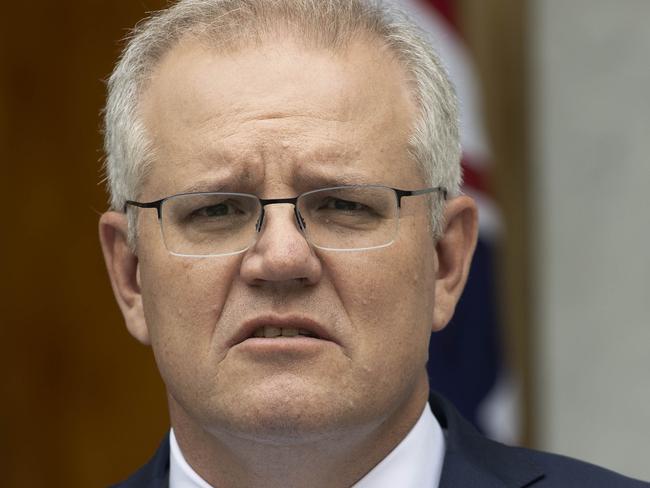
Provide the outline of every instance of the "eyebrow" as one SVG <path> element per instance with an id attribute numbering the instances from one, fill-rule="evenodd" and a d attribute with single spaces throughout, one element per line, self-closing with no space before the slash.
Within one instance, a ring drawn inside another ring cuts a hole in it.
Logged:
<path id="1" fill-rule="evenodd" d="M 229 187 L 231 188 L 236 185 L 236 181 L 241 180 L 241 178 L 226 177 L 224 178 L 208 178 L 200 180 L 186 187 L 181 188 L 178 192 L 182 194 L 185 193 L 219 192 L 226 191 Z"/>
<path id="2" fill-rule="evenodd" d="M 294 179 L 296 188 L 306 191 L 312 189 L 361 184 L 376 184 L 381 182 L 373 181 L 369 181 L 368 176 L 359 173 L 341 174 L 335 174 L 313 173 L 296 175 Z M 189 193 L 218 192 L 240 192 L 242 178 L 236 178 L 218 179 L 207 179 L 196 182 L 189 186 L 181 188 L 178 193 L 182 194 Z"/>
<path id="3" fill-rule="evenodd" d="M 223 189 L 223 185 L 218 185 L 214 183 L 209 182 L 199 182 L 187 187 L 184 187 L 178 190 L 178 194 L 194 193 L 213 192 L 219 192 Z"/>
<path id="4" fill-rule="evenodd" d="M 299 188 L 307 188 L 311 189 L 329 187 L 351 185 L 367 184 L 378 183 L 374 181 L 369 181 L 368 175 L 356 172 L 338 173 L 334 173 L 320 171 L 316 172 L 309 172 L 295 175 L 294 180 L 295 186 Z"/>

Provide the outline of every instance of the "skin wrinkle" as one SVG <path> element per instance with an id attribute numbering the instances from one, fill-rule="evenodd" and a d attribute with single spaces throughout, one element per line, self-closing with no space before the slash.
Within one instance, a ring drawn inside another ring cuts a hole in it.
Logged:
<path id="1" fill-rule="evenodd" d="M 264 156 L 264 151 L 253 151 L 247 149 L 239 151 L 237 147 L 232 148 L 227 151 L 217 148 L 203 148 L 201 153 L 193 158 L 184 157 L 184 162 L 205 161 L 202 164 L 214 171 L 214 167 L 235 165 L 245 162 L 243 174 L 238 192 L 248 188 L 258 188 L 264 179 L 267 165 L 263 162 L 267 160 L 274 162 L 274 157 Z M 296 152 L 295 157 L 288 154 L 279 159 L 285 159 L 289 162 L 304 165 L 316 163 L 320 165 L 339 164 L 343 160 L 354 166 L 358 161 L 360 149 L 344 148 L 339 148 L 340 142 L 329 139 L 324 142 L 323 147 L 308 153 Z M 217 191 L 223 186 L 217 183 L 220 179 L 234 179 L 236 175 L 206 178 L 188 187 L 179 189 L 178 193 L 197 191 Z M 339 184 L 353 182 L 367 182 L 362 174 L 350 169 L 350 176 L 343 175 L 331 176 L 329 185 L 334 185 L 338 179 Z M 159 192 L 154 195 L 148 194 L 143 195 L 142 199 L 146 201 L 155 200 L 169 195 Z M 179 171 L 182 171 L 182 165 L 178 159 L 172 156 L 158 160 L 159 165 L 174 161 L 179 161 Z M 296 171 L 294 178 L 307 178 L 304 171 Z M 304 185 L 304 191 L 325 185 L 323 184 Z M 165 151 L 174 155 L 175 149 L 168 145 Z M 227 141 L 218 143 L 222 147 L 227 147 Z M 180 140 L 188 140 L 188 136 L 179 136 Z M 292 144 L 297 147 L 301 146 L 299 140 Z M 293 148 L 285 149 L 285 153 L 291 153 Z M 257 179 L 248 182 L 246 176 Z M 309 171 L 316 173 L 322 170 L 317 169 Z M 217 174 L 224 170 L 216 169 Z M 214 179 L 215 183 L 207 183 Z"/>
<path id="2" fill-rule="evenodd" d="M 145 320 L 128 326 L 137 337 L 149 338 L 169 394 L 170 417 L 185 457 L 198 473 L 215 486 L 349 486 L 385 456 L 415 423 L 427 399 L 426 358 L 428 337 L 434 322 L 434 297 L 457 293 L 436 287 L 437 258 L 428 224 L 430 217 L 425 197 L 405 198 L 399 234 L 392 246 L 367 252 L 327 252 L 310 247 L 297 228 L 290 205 L 267 206 L 265 224 L 255 245 L 240 255 L 200 259 L 180 258 L 169 254 L 160 239 L 160 229 L 153 211 L 140 221 L 139 263 Z M 400 67 L 389 62 L 377 63 L 375 45 L 356 44 L 343 56 L 284 43 L 275 54 L 262 48 L 238 52 L 237 72 L 234 76 L 229 57 L 202 58 L 206 49 L 193 50 L 189 44 L 174 50 L 161 65 L 143 101 L 143 118 L 164 157 L 155 161 L 142 199 L 156 199 L 198 184 L 252 187 L 255 194 L 265 198 L 294 196 L 327 178 L 332 181 L 358 180 L 409 189 L 425 187 L 420 170 L 409 158 L 407 148 L 415 111 Z M 292 354 L 250 355 L 244 346 L 224 347 L 245 320 L 267 313 L 301 313 L 321 321 L 341 344 L 324 344 L 319 354 L 303 358 Z M 307 115 L 248 120 L 251 112 L 275 114 L 285 105 Z M 228 171 L 215 170 L 216 163 L 230 166 Z M 319 72 L 323 80 L 313 80 L 308 73 Z M 108 215 L 103 222 L 125 217 L 121 215 Z M 442 324 L 449 311 L 442 311 L 438 320 Z M 215 471 L 214 459 L 226 468 Z M 414 282 L 427 293 L 415 293 Z M 256 94 L 274 92 L 260 99 Z"/>
<path id="3" fill-rule="evenodd" d="M 271 169 L 267 166 L 264 167 L 267 168 L 267 173 L 271 173 L 278 174 L 281 172 L 279 171 L 274 173 L 274 172 L 268 169 Z M 342 302 L 344 310 L 346 308 L 346 304 L 344 299 Z M 268 226 L 269 222 L 272 222 L 272 216 L 268 216 L 270 217 L 268 221 L 267 220 L 267 224 Z M 340 299 L 340 297 L 335 288 L 335 292 L 338 298 Z M 370 374 L 372 374 L 372 371 L 369 371 Z M 293 225 L 293 224 L 294 223 L 290 224 Z"/>
<path id="4" fill-rule="evenodd" d="M 358 160 L 359 150 L 333 148 L 329 145 L 305 154 L 297 151 L 295 156 L 291 155 L 293 147 L 282 147 L 287 154 L 282 157 L 300 169 L 292 175 L 293 186 L 302 192 L 321 187 L 358 183 L 368 183 L 367 178 L 361 173 L 357 171 L 350 171 L 343 174 L 330 170 L 328 175 L 328 169 L 309 169 L 309 165 L 317 164 L 326 166 L 331 165 L 335 168 L 344 160 L 353 166 Z M 291 195 L 262 195 L 254 190 L 260 187 L 264 177 L 266 165 L 265 160 L 274 161 L 272 157 L 256 157 L 249 152 L 237 157 L 232 156 L 221 150 L 215 150 L 207 160 L 206 166 L 213 166 L 217 161 L 224 165 L 238 165 L 237 161 L 245 161 L 241 175 L 232 173 L 227 176 L 206 178 L 177 191 L 181 193 L 204 191 L 225 191 L 248 192 L 267 198 L 280 198 L 296 196 L 297 192 Z M 252 162 L 258 159 L 259 163 L 248 162 L 249 158 Z M 261 175 L 255 178 L 254 174 Z"/>
<path id="5" fill-rule="evenodd" d="M 192 137 L 198 134 L 198 138 L 204 141 L 207 139 L 201 137 L 205 129 L 204 125 L 211 128 L 217 122 L 227 120 L 231 131 L 224 133 L 222 140 L 227 142 L 230 137 L 233 136 L 245 129 L 245 123 L 237 122 L 243 119 L 244 121 L 252 119 L 255 120 L 255 114 L 243 113 L 239 105 L 235 103 L 233 110 L 237 116 L 233 118 L 231 113 L 221 113 L 218 111 L 208 111 L 203 122 L 198 126 L 190 126 L 188 132 L 181 137 Z M 195 56 L 205 54 L 205 49 L 199 49 L 198 52 L 191 55 L 186 62 L 189 66 L 196 61 Z M 154 98 L 150 102 L 160 106 L 165 106 L 169 105 L 169 110 L 174 108 L 172 104 L 163 100 Z M 368 99 L 371 104 L 377 91 L 372 89 L 363 95 L 364 99 Z M 377 120 L 392 120 L 400 114 L 392 113 L 385 117 L 376 117 Z M 322 117 L 314 125 L 320 126 L 325 119 L 318 113 L 312 115 L 316 117 Z M 352 106 L 345 97 L 339 104 L 344 107 Z M 164 68 L 166 62 L 169 62 L 169 54 L 162 59 L 161 68 Z M 372 127 L 373 130 L 388 130 L 392 127 Z M 148 98 L 152 97 L 149 92 L 145 92 L 145 106 Z M 216 62 L 214 53 L 209 53 L 212 63 Z M 188 95 L 190 103 L 193 99 L 193 91 Z M 255 96 L 259 99 L 261 94 L 255 92 Z M 264 103 L 264 99 L 262 96 L 258 103 Z M 184 42 L 179 44 L 181 47 L 188 43 Z M 171 116 L 163 119 L 174 120 Z M 283 106 L 282 110 L 288 111 L 290 110 Z M 340 54 L 341 57 L 345 60 L 345 54 Z M 227 56 L 226 59 L 233 59 L 233 56 Z M 154 75 L 153 78 L 157 79 L 160 75 Z M 182 73 L 184 69 L 181 69 L 177 72 Z M 320 77 L 314 76 L 315 81 Z M 347 130 L 354 130 L 354 126 Z M 238 58 L 233 54 L 235 60 Z M 172 78 L 171 82 L 176 81 Z M 355 95 L 359 95 L 358 91 Z M 349 115 L 346 119 L 350 119 Z M 410 91 L 408 94 L 410 98 Z M 209 125 L 207 121 L 211 122 Z"/>

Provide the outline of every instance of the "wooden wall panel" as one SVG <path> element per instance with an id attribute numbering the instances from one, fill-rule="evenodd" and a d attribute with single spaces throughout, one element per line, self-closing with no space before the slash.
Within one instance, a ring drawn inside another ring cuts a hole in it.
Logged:
<path id="1" fill-rule="evenodd" d="M 134 470 L 156 446 L 167 427 L 164 392 L 149 350 L 137 344 L 127 333 L 109 287 L 97 240 L 97 215 L 106 208 L 106 196 L 100 182 L 101 139 L 98 130 L 105 89 L 104 82 L 119 52 L 118 40 L 148 9 L 159 8 L 163 2 L 72 0 L 60 2 L 11 2 L 3 6 L 2 79 L 0 98 L 2 146 L 2 222 L 1 239 L 2 278 L 0 285 L 4 377 L 0 415 L 0 458 L 4 487 L 78 487 L 105 486 Z"/>

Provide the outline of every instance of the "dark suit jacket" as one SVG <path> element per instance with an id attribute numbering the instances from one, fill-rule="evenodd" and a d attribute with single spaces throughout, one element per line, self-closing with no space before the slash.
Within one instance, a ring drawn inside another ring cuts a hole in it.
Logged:
<path id="1" fill-rule="evenodd" d="M 565 457 L 526 449 L 506 446 L 483 437 L 455 409 L 448 401 L 433 392 L 429 401 L 436 418 L 446 433 L 446 448 L 440 488 L 575 488 L 579 487 L 596 488 L 650 488 L 650 483 L 630 479 L 596 466 Z M 167 488 L 169 476 L 169 440 L 167 436 L 152 459 L 142 468 L 126 481 L 116 485 L 112 488 Z"/>

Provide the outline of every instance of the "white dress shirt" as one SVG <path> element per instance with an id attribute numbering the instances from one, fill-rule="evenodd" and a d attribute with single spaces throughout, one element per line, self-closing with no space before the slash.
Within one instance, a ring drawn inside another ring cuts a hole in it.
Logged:
<path id="1" fill-rule="evenodd" d="M 445 439 L 441 428 L 427 403 L 416 424 L 402 441 L 378 464 L 358 482 L 352 488 L 438 488 L 441 475 L 445 452 Z M 217 488 L 210 485 L 197 474 L 186 461 L 179 447 L 172 428 L 170 435 L 170 488 Z"/>

